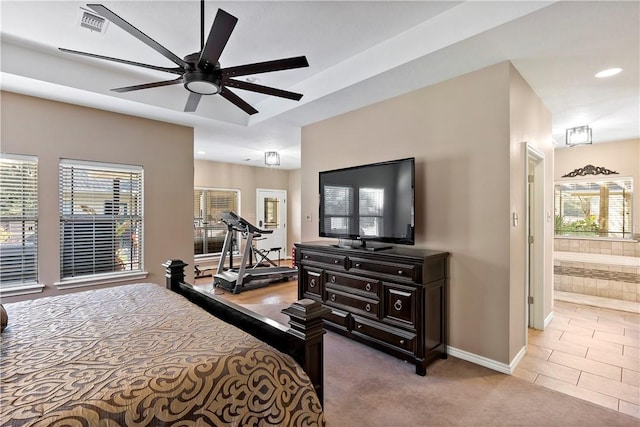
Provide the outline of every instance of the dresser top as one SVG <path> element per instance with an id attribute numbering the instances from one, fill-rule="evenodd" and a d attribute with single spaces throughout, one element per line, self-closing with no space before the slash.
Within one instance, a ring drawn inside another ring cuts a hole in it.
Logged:
<path id="1" fill-rule="evenodd" d="M 439 257 L 448 257 L 449 253 L 442 251 L 398 245 L 389 247 L 385 249 L 374 250 L 368 247 L 363 249 L 346 246 L 340 246 L 334 241 L 313 241 L 307 242 L 295 243 L 295 246 L 304 249 L 313 249 L 320 250 L 324 252 L 328 252 L 347 255 L 351 257 L 383 258 L 397 256 L 397 257 L 421 259 Z M 375 245 L 381 246 L 385 243 L 376 242 Z"/>

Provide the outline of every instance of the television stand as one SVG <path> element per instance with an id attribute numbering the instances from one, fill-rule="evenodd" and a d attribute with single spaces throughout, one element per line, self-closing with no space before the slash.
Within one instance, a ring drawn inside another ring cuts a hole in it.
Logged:
<path id="1" fill-rule="evenodd" d="M 446 298 L 448 253 L 433 250 L 395 247 L 388 251 L 374 252 L 336 247 L 328 242 L 295 243 L 295 260 L 298 267 L 298 298 L 308 298 L 319 302 L 332 310 L 323 315 L 325 328 L 415 364 L 416 374 L 425 375 L 427 365 L 435 359 L 447 357 L 446 333 Z"/>
<path id="2" fill-rule="evenodd" d="M 338 248 L 357 250 L 378 251 L 391 249 L 394 247 L 390 245 L 380 246 L 367 246 L 365 240 L 355 240 L 361 242 L 360 245 L 348 244 L 341 244 L 341 243 L 331 246 Z"/>
<path id="3" fill-rule="evenodd" d="M 361 249 L 369 251 L 378 251 L 390 249 L 394 246 L 389 245 L 385 246 L 366 246 L 366 245 L 365 241 L 362 241 L 362 245 L 358 248 Z"/>

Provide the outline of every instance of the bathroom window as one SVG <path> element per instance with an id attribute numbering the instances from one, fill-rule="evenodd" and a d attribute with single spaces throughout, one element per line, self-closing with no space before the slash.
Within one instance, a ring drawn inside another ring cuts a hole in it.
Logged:
<path id="1" fill-rule="evenodd" d="M 633 181 L 629 178 L 622 178 L 616 179 L 606 178 L 601 180 L 597 179 L 574 181 L 567 181 L 557 182 L 555 186 L 555 235 L 560 236 L 571 236 L 613 238 L 631 238 L 633 232 L 632 227 L 632 215 Z"/>

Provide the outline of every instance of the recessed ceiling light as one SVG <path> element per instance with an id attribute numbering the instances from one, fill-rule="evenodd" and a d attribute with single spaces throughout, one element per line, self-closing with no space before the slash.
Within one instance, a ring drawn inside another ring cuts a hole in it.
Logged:
<path id="1" fill-rule="evenodd" d="M 207 153 L 205 151 L 199 150 L 201 151 L 197 151 L 197 154 L 203 155 Z"/>
<path id="2" fill-rule="evenodd" d="M 595 74 L 596 79 L 597 78 L 604 78 L 612 76 L 619 74 L 622 70 L 622 68 L 611 68 L 599 72 Z"/>

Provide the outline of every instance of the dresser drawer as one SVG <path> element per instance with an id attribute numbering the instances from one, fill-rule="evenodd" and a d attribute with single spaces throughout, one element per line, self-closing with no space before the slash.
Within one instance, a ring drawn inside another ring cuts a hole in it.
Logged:
<path id="1" fill-rule="evenodd" d="M 387 321 L 391 320 L 407 326 L 414 327 L 416 321 L 415 317 L 417 309 L 417 301 L 416 288 L 394 284 L 384 283 L 383 288 L 385 305 L 384 310 L 384 320 Z"/>
<path id="2" fill-rule="evenodd" d="M 337 267 L 345 268 L 346 261 L 347 257 L 342 255 L 327 254 L 316 252 L 311 251 L 303 250 L 300 258 L 303 263 L 318 263 L 332 266 Z"/>
<path id="3" fill-rule="evenodd" d="M 325 283 L 342 286 L 359 291 L 366 296 L 377 299 L 380 285 L 379 281 L 371 279 L 348 275 L 329 271 L 325 271 Z"/>
<path id="4" fill-rule="evenodd" d="M 412 281 L 418 281 L 420 274 L 420 267 L 415 265 L 408 264 L 390 263 L 375 260 L 370 260 L 354 257 L 350 257 L 350 270 L 366 273 L 374 273 L 383 274 Z"/>
<path id="5" fill-rule="evenodd" d="M 357 316 L 353 316 L 353 324 L 354 322 L 352 333 L 357 334 L 361 334 L 375 339 L 382 342 L 393 346 L 402 350 L 414 353 L 416 348 L 416 334 L 411 332 L 402 330 L 378 323 L 372 322 L 366 319 Z"/>
<path id="6" fill-rule="evenodd" d="M 309 267 L 305 267 L 300 278 L 301 282 L 301 286 L 305 296 L 310 296 L 307 294 L 311 294 L 318 297 L 322 297 L 322 281 L 322 270 Z"/>
<path id="7" fill-rule="evenodd" d="M 379 313 L 379 301 L 340 291 L 327 286 L 325 290 L 325 303 L 330 306 L 341 306 L 351 312 L 359 313 L 377 318 Z"/>
<path id="8" fill-rule="evenodd" d="M 336 325 L 340 327 L 341 329 L 346 330 L 349 328 L 349 321 L 351 317 L 349 313 L 345 311 L 339 310 L 331 307 L 327 307 L 331 309 L 331 312 L 324 315 L 323 319 Z"/>

